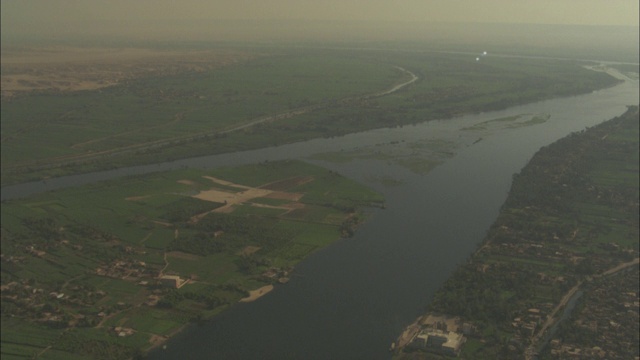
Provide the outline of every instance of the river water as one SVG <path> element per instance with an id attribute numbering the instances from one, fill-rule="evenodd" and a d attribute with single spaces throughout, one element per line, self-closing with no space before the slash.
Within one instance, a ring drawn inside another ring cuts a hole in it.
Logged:
<path id="1" fill-rule="evenodd" d="M 417 173 L 399 163 L 380 158 L 355 157 L 349 162 L 313 161 L 371 186 L 383 193 L 386 199 L 386 209 L 373 209 L 369 221 L 360 227 L 353 238 L 341 240 L 313 254 L 297 266 L 290 282 L 252 303 L 240 303 L 203 325 L 189 327 L 169 341 L 166 348 L 149 354 L 154 359 L 387 359 L 389 346 L 408 324 L 421 314 L 434 293 L 458 265 L 466 260 L 476 248 L 496 216 L 507 195 L 513 174 L 519 171 L 539 148 L 569 134 L 622 114 L 628 105 L 638 104 L 638 81 L 628 81 L 615 87 L 584 95 L 540 102 L 493 112 L 465 116 L 444 121 L 433 121 L 401 128 L 376 130 L 329 139 L 321 139 L 255 151 L 196 158 L 173 162 L 55 179 L 2 188 L 3 200 L 62 187 L 73 186 L 123 176 L 186 167 L 210 167 L 297 158 L 308 159 L 313 155 L 330 151 L 393 151 L 393 147 L 406 146 L 432 140 L 443 140 L 452 145 L 451 156 L 428 173 Z M 508 122 L 488 121 L 523 114 L 549 115 L 547 122 L 518 127 L 509 126 Z M 461 130 L 480 122 L 486 125 L 475 130 Z M 378 179 L 394 179 L 394 186 L 386 186 Z M 434 155 L 426 152 L 417 155 L 428 157 Z"/>

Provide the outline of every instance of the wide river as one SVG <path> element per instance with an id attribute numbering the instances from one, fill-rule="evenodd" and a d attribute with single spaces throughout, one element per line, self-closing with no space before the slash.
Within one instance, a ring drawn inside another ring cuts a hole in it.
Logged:
<path id="1" fill-rule="evenodd" d="M 539 148 L 569 134 L 622 114 L 628 105 L 637 105 L 639 95 L 638 82 L 629 80 L 618 86 L 584 95 L 539 102 L 498 111 L 472 115 L 400 128 L 374 130 L 331 139 L 321 139 L 255 151 L 196 158 L 173 162 L 55 179 L 2 188 L 2 199 L 14 198 L 57 188 L 73 186 L 121 176 L 185 167 L 210 167 L 297 158 L 308 159 L 315 154 L 339 152 L 353 156 L 350 162 L 313 161 L 373 187 L 386 197 L 386 210 L 373 210 L 370 219 L 358 229 L 353 238 L 341 240 L 313 254 L 297 266 L 290 282 L 252 303 L 241 303 L 203 325 L 189 327 L 169 341 L 166 347 L 151 354 L 151 359 L 388 359 L 390 345 L 406 326 L 421 314 L 437 289 L 460 263 L 464 262 L 476 248 L 496 216 L 507 195 L 513 174 L 519 171 Z M 442 163 L 429 172 L 415 172 L 387 156 L 365 157 L 363 153 L 400 154 L 428 159 L 441 158 L 435 143 L 446 144 L 448 154 Z M 531 114 L 537 114 L 539 118 L 549 118 L 546 122 L 523 123 Z M 489 121 L 521 115 L 520 126 L 510 121 Z M 462 128 L 483 123 L 471 130 Z"/>

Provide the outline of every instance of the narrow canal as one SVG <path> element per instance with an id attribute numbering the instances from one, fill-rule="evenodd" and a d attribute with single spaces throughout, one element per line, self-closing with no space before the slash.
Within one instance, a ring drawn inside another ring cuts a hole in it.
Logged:
<path id="1" fill-rule="evenodd" d="M 169 341 L 166 348 L 149 354 L 154 359 L 389 359 L 388 347 L 406 325 L 420 315 L 436 290 L 460 263 L 472 253 L 497 215 L 510 187 L 512 175 L 520 170 L 538 149 L 568 134 L 622 114 L 628 105 L 638 104 L 638 81 L 628 81 L 615 87 L 584 95 L 552 100 L 496 111 L 400 128 L 375 130 L 331 139 L 321 139 L 255 151 L 196 158 L 173 162 L 55 179 L 3 188 L 2 200 L 57 188 L 73 186 L 123 176 L 186 167 L 211 167 L 295 158 L 307 159 L 374 187 L 386 196 L 386 210 L 372 210 L 370 220 L 360 227 L 353 238 L 341 240 L 309 257 L 297 267 L 291 281 L 253 303 L 239 304 L 204 325 L 190 327 Z M 384 156 L 370 157 L 356 154 L 395 152 L 429 160 L 436 158 L 442 162 L 426 174 Z M 327 152 L 353 154 L 350 162 L 319 161 L 315 155 Z M 519 117 L 519 124 L 493 120 Z M 447 144 L 447 151 L 435 148 L 434 143 Z M 525 121 L 542 118 L 546 121 Z"/>

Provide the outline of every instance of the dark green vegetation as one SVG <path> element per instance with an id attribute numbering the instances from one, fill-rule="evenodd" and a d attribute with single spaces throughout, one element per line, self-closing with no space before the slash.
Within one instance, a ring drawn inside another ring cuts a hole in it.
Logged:
<path id="1" fill-rule="evenodd" d="M 216 314 L 248 295 L 248 291 L 271 283 L 286 282 L 292 266 L 313 251 L 342 236 L 348 236 L 361 219 L 357 208 L 381 201 L 377 195 L 329 172 L 298 163 L 279 163 L 233 169 L 217 169 L 208 173 L 188 171 L 133 178 L 2 203 L 2 357 L 73 358 L 72 353 L 84 358 L 119 358 L 136 356 L 155 339 L 163 339 L 190 322 L 198 322 Z M 552 97 L 588 92 L 616 83 L 610 76 L 585 69 L 575 62 L 488 57 L 477 63 L 472 56 L 409 52 L 330 50 L 269 50 L 270 54 L 211 71 L 132 80 L 110 88 L 67 94 L 33 94 L 2 103 L 2 184 L 86 171 L 216 153 L 231 152 L 375 128 L 399 126 L 476 111 L 484 111 Z M 179 289 L 171 289 L 157 280 L 160 274 L 175 274 L 190 282 Z M 419 76 L 419 80 L 399 91 L 381 96 L 384 92 L 412 78 L 397 65 Z M 406 157 L 404 166 L 426 172 L 431 165 Z M 415 144 L 415 146 L 449 151 L 451 144 Z M 234 202 L 244 191 L 257 195 Z M 531 121 L 544 121 L 544 115 L 532 115 Z M 207 174 L 231 183 L 204 178 Z"/>
<path id="2" fill-rule="evenodd" d="M 606 74 L 587 70 L 572 61 L 487 57 L 476 63 L 474 56 L 397 51 L 308 50 L 285 50 L 279 49 L 245 62 L 210 71 L 132 80 L 110 88 L 68 94 L 38 94 L 3 102 L 1 109 L 2 152 L 2 184 L 143 163 L 153 163 L 192 156 L 258 148 L 318 137 L 328 137 L 368 129 L 399 126 L 471 112 L 493 110 L 542 99 L 588 92 L 615 84 L 615 80 Z M 417 74 L 420 80 L 396 92 L 382 96 L 377 95 L 409 80 L 410 76 L 396 65 Z"/>
<path id="3" fill-rule="evenodd" d="M 477 332 L 471 335 L 460 356 L 467 359 L 512 359 L 525 358 L 540 348 L 543 336 L 559 318 L 566 303 L 574 292 L 584 291 L 587 305 L 592 311 L 582 312 L 598 323 L 608 323 L 609 319 L 627 318 L 618 332 L 596 333 L 583 323 L 577 322 L 562 327 L 557 336 L 573 346 L 593 347 L 596 343 L 587 339 L 598 337 L 598 345 L 607 352 L 605 358 L 632 358 L 638 355 L 638 347 L 623 351 L 616 348 L 624 344 L 638 344 L 638 294 L 637 281 L 619 289 L 606 285 L 620 282 L 618 276 L 637 278 L 639 245 L 639 132 L 638 107 L 634 106 L 621 116 L 597 126 L 569 136 L 541 149 L 514 179 L 508 198 L 478 251 L 446 281 L 429 306 L 429 311 L 459 317 L 478 326 Z M 402 354 L 408 358 L 437 358 L 437 356 L 421 353 Z M 593 312 L 596 302 L 609 302 L 598 312 Z M 559 340 L 555 344 L 554 351 L 562 351 Z M 598 329 L 615 329 L 611 324 Z"/>
<path id="4" fill-rule="evenodd" d="M 363 219 L 362 206 L 381 205 L 380 195 L 334 173 L 305 163 L 289 161 L 207 171 L 188 170 L 136 177 L 50 193 L 22 200 L 2 202 L 2 278 L 2 358 L 31 358 L 39 354 L 42 359 L 117 359 L 133 357 L 175 332 L 189 322 L 198 322 L 218 313 L 259 287 L 286 281 L 293 266 L 310 253 L 342 237 L 347 237 Z M 159 275 L 175 275 L 189 282 L 177 289 L 159 279 Z"/>
<path id="5" fill-rule="evenodd" d="M 585 293 L 569 319 L 562 322 L 559 330 L 541 354 L 540 359 L 556 359 L 580 353 L 582 358 L 591 359 L 603 358 L 612 359 L 632 359 L 638 356 L 640 340 L 638 310 L 638 285 L 640 281 L 640 273 L 636 265 L 628 271 L 614 276 L 599 278 L 585 286 Z"/>

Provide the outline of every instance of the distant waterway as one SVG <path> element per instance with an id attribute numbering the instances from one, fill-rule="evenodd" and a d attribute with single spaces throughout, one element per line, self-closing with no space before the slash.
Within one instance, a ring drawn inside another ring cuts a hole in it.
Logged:
<path id="1" fill-rule="evenodd" d="M 544 336 L 541 340 L 536 352 L 538 354 L 542 353 L 546 348 L 549 344 L 549 342 L 557 332 L 560 325 L 570 317 L 577 303 L 577 302 L 584 293 L 582 290 L 578 290 L 569 300 L 566 305 L 558 322 L 553 325 Z M 539 358 L 535 355 L 532 359 L 536 360 Z"/>
<path id="2" fill-rule="evenodd" d="M 638 81 L 627 81 L 621 85 L 584 95 L 546 101 L 485 113 L 391 129 L 381 129 L 328 139 L 320 139 L 254 151 L 195 158 L 147 166 L 141 166 L 6 187 L 1 190 L 3 200 L 51 190 L 126 176 L 190 167 L 205 168 L 290 159 L 309 159 L 314 155 L 329 152 L 348 152 L 393 143 L 402 146 L 432 140 L 444 140 L 455 145 L 450 157 L 426 174 L 413 172 L 410 168 L 384 158 L 355 157 L 349 162 L 313 161 L 371 186 L 384 193 L 387 208 L 373 210 L 369 221 L 360 227 L 353 238 L 341 240 L 313 254 L 297 266 L 289 283 L 275 288 L 272 292 L 252 303 L 241 303 L 202 325 L 189 327 L 149 356 L 156 359 L 387 359 L 389 346 L 408 324 L 421 314 L 437 289 L 460 263 L 464 262 L 475 249 L 496 217 L 510 187 L 513 174 L 519 171 L 539 148 L 567 135 L 626 112 L 626 105 L 638 104 Z M 491 120 L 517 117 L 525 114 L 544 114 L 545 121 L 532 122 L 526 126 L 499 126 L 503 122 Z M 394 179 L 393 187 L 378 179 Z"/>

